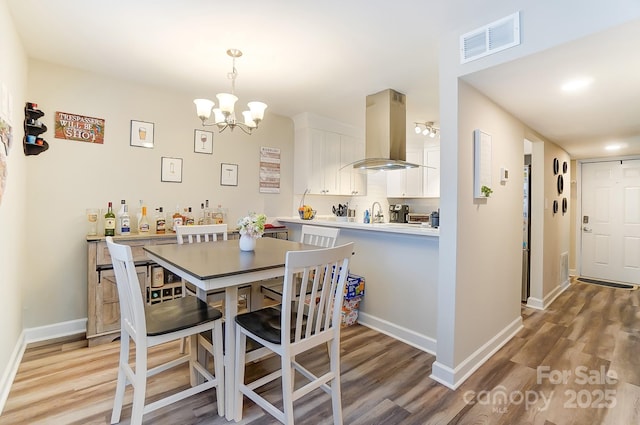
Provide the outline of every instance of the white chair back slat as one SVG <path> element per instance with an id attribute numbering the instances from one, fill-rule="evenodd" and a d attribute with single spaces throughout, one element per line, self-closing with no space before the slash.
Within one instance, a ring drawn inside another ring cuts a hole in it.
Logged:
<path id="1" fill-rule="evenodd" d="M 175 228 L 178 244 L 191 243 L 214 242 L 221 238 L 224 240 L 228 240 L 228 228 L 227 224 L 211 224 L 209 225 L 198 225 L 188 226 L 182 225 Z"/>
<path id="2" fill-rule="evenodd" d="M 332 228 L 320 226 L 302 225 L 301 230 L 301 237 L 300 242 L 325 248 L 335 246 L 340 230 L 339 228 Z"/>
<path id="3" fill-rule="evenodd" d="M 291 335 L 291 326 L 295 326 L 294 333 L 294 344 L 313 338 L 324 338 L 332 332 L 339 332 L 340 322 L 340 316 L 348 268 L 349 260 L 353 252 L 353 242 L 336 248 L 301 251 L 294 251 L 287 253 L 286 267 L 283 290 L 282 317 L 282 336 Z M 308 294 L 303 299 L 302 295 L 299 303 L 294 303 L 296 296 L 296 283 L 297 279 L 301 279 L 301 294 Z M 291 323 L 292 312 L 296 312 L 296 322 Z"/>

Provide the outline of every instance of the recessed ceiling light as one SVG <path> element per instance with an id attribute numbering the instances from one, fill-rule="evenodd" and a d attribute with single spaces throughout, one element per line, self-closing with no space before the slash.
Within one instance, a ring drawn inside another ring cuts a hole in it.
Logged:
<path id="1" fill-rule="evenodd" d="M 561 86 L 561 89 L 566 92 L 575 92 L 584 89 L 593 83 L 593 78 L 579 78 L 568 81 Z"/>
<path id="2" fill-rule="evenodd" d="M 605 146 L 605 150 L 610 151 L 614 151 L 622 149 L 622 145 L 616 144 L 612 145 L 609 145 Z"/>

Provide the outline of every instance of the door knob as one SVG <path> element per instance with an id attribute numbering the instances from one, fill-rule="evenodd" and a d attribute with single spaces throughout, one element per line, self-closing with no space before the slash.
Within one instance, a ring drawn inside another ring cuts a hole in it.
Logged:
<path id="1" fill-rule="evenodd" d="M 584 228 L 583 226 L 583 231 L 586 233 L 591 233 L 592 231 L 593 230 L 589 228 L 585 226 Z"/>

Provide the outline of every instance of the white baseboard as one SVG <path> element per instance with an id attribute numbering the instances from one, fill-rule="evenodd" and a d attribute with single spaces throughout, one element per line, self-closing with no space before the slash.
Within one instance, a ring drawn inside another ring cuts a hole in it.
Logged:
<path id="1" fill-rule="evenodd" d="M 4 372 L 0 381 L 0 416 L 3 410 L 18 369 L 25 351 L 27 344 L 86 332 L 86 327 L 87 319 L 86 318 L 39 327 L 24 329 L 20 335 Z"/>
<path id="2" fill-rule="evenodd" d="M 457 366 L 453 369 L 437 361 L 433 362 L 430 378 L 440 383 L 453 390 L 455 390 L 474 372 L 510 340 L 519 331 L 523 328 L 522 316 L 518 316 L 514 321 L 507 326 L 490 340 L 478 349 Z"/>
<path id="3" fill-rule="evenodd" d="M 550 306 L 555 300 L 561 294 L 568 288 L 570 284 L 569 280 L 567 280 L 555 288 L 548 294 L 542 300 L 538 298 L 530 297 L 527 300 L 527 307 L 528 307 L 540 310 L 544 310 Z"/>
<path id="4" fill-rule="evenodd" d="M 14 380 L 26 347 L 25 336 L 24 330 L 20 335 L 12 353 L 8 363 L 0 380 L 0 415 L 1 415 L 8 397 L 13 381 Z"/>
<path id="5" fill-rule="evenodd" d="M 436 354 L 436 340 L 408 329 L 396 325 L 390 322 L 362 312 L 360 311 L 358 315 L 358 323 L 364 326 L 368 327 L 421 350 L 434 355 Z"/>
<path id="6" fill-rule="evenodd" d="M 30 343 L 42 341 L 86 332 L 87 318 L 74 320 L 33 328 L 24 329 L 25 339 L 26 344 Z"/>

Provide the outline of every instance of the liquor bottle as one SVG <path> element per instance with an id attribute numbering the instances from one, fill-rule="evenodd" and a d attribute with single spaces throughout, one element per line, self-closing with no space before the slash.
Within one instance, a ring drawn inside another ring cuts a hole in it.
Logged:
<path id="1" fill-rule="evenodd" d="M 223 208 L 221 204 L 218 204 L 218 207 L 216 213 L 216 217 L 215 224 L 223 224 L 226 220 L 226 212 L 224 208 Z"/>
<path id="2" fill-rule="evenodd" d="M 175 233 L 177 225 L 178 226 L 183 225 L 183 220 L 182 215 L 180 212 L 179 207 L 180 206 L 176 205 L 176 211 L 173 215 L 172 218 L 173 226 L 173 230 Z"/>
<path id="3" fill-rule="evenodd" d="M 118 224 L 119 234 L 124 235 L 129 235 L 131 232 L 131 226 L 130 217 L 128 211 L 128 205 L 124 204 L 123 212 L 118 218 Z"/>
<path id="4" fill-rule="evenodd" d="M 148 233 L 150 229 L 149 221 L 148 220 L 147 215 L 147 211 L 146 206 L 142 206 L 142 214 L 139 222 L 138 229 L 139 233 Z"/>
<path id="5" fill-rule="evenodd" d="M 155 217 L 156 227 L 156 233 L 160 234 L 164 234 L 166 231 L 166 221 L 165 216 L 163 212 L 163 207 L 159 207 L 157 211 L 156 218 Z"/>
<path id="6" fill-rule="evenodd" d="M 209 199 L 205 200 L 205 213 L 204 211 L 205 217 L 204 224 L 213 224 L 213 222 L 210 208 L 209 207 Z"/>
<path id="7" fill-rule="evenodd" d="M 113 212 L 112 206 L 112 202 L 108 202 L 108 208 L 107 212 L 104 217 L 105 217 L 105 236 L 115 236 L 116 220 L 115 214 Z"/>
<path id="8" fill-rule="evenodd" d="M 200 225 L 206 224 L 205 223 L 205 214 L 204 203 L 201 203 L 201 209 L 197 224 Z"/>
<path id="9" fill-rule="evenodd" d="M 125 206 L 126 204 L 126 200 L 122 199 L 124 200 L 121 200 L 121 205 L 116 215 L 116 234 L 120 235 L 121 233 L 121 225 L 120 227 L 121 222 L 121 218 L 124 213 Z"/>
<path id="10" fill-rule="evenodd" d="M 142 214 L 142 208 L 144 205 L 144 204 L 143 200 L 139 200 L 139 208 L 136 215 L 136 223 L 140 223 L 140 221 Z"/>
<path id="11" fill-rule="evenodd" d="M 189 226 L 193 226 L 195 223 L 195 221 L 194 216 L 192 211 L 192 207 L 188 207 L 186 218 L 186 222 L 185 224 Z"/>

